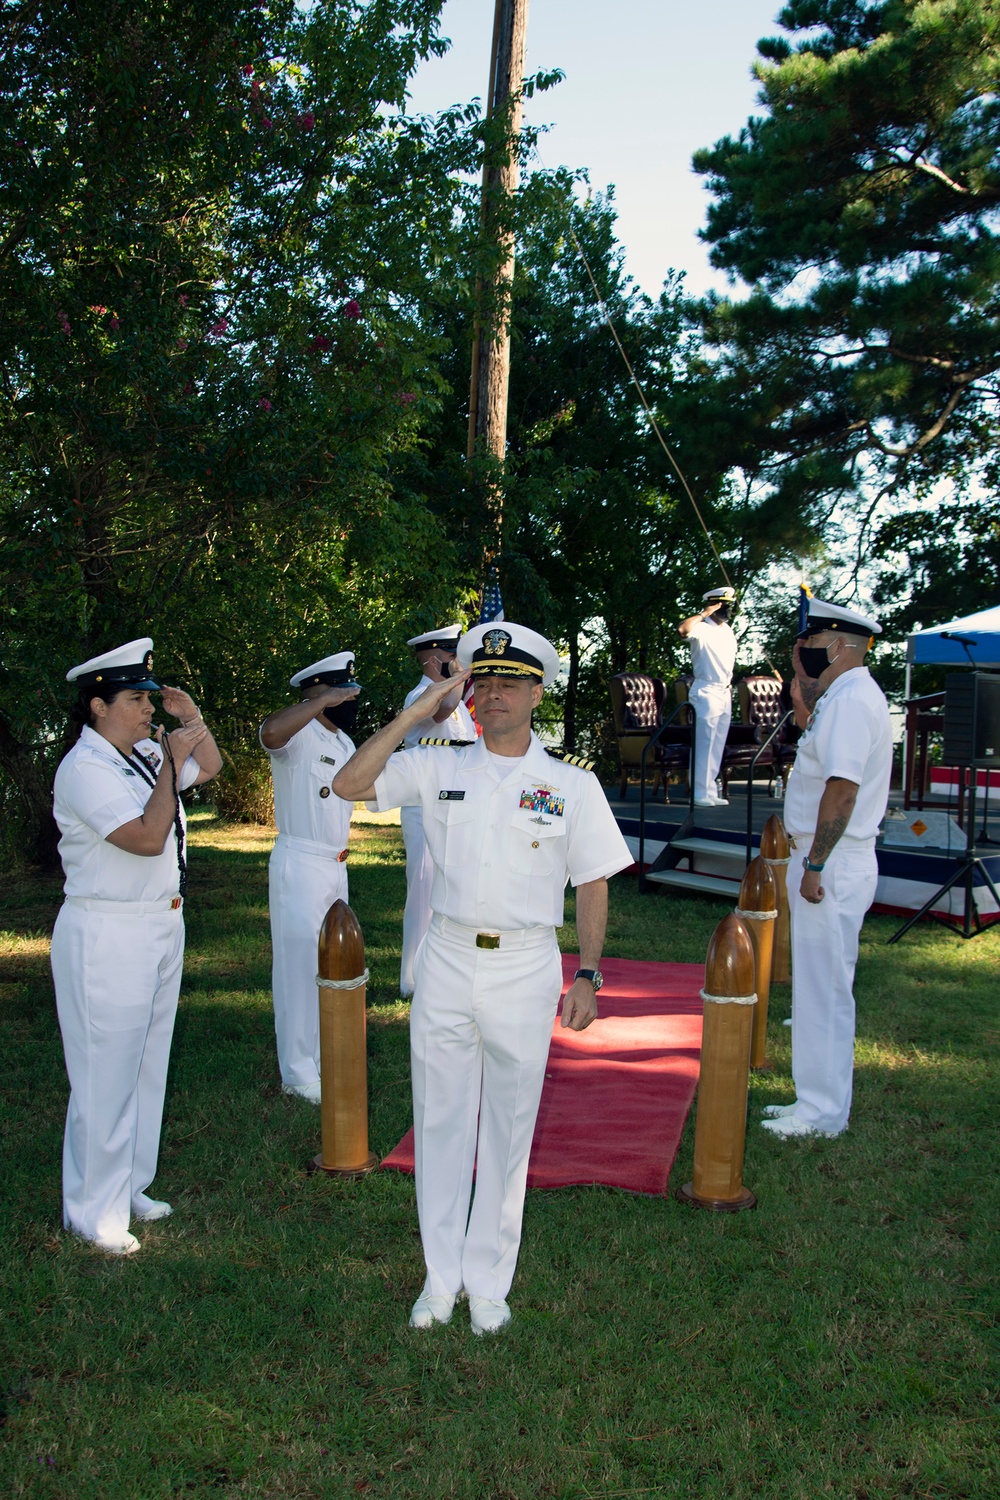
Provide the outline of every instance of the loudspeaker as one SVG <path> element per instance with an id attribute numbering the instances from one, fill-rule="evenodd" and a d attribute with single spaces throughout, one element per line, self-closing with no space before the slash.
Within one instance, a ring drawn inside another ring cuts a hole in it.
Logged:
<path id="1" fill-rule="evenodd" d="M 1000 767 L 1000 674 L 977 672 L 947 674 L 942 761 L 945 765 L 990 768 Z"/>

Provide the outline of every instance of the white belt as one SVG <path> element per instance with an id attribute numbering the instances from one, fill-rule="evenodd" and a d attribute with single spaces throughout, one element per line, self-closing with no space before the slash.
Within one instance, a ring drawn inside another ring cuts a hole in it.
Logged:
<path id="1" fill-rule="evenodd" d="M 279 833 L 277 837 L 276 844 L 295 852 L 300 852 L 334 861 L 345 862 L 348 856 L 347 848 L 338 850 L 327 844 Z"/>
<path id="2" fill-rule="evenodd" d="M 865 839 L 856 838 L 846 835 L 842 835 L 827 857 L 829 860 L 840 848 L 847 852 L 856 852 L 876 849 L 876 836 Z M 808 850 L 815 836 L 815 832 L 795 833 L 786 830 L 791 848 Z"/>
<path id="3" fill-rule="evenodd" d="M 129 915 L 141 915 L 161 913 L 169 911 L 181 911 L 183 899 L 179 896 L 152 901 L 129 902 L 67 896 L 66 903 L 83 909 Z"/>
<path id="4" fill-rule="evenodd" d="M 450 940 L 472 948 L 508 950 L 542 945 L 553 942 L 555 929 L 550 926 L 535 926 L 518 930 L 501 931 L 468 927 L 438 913 L 433 913 L 430 927 Z"/>

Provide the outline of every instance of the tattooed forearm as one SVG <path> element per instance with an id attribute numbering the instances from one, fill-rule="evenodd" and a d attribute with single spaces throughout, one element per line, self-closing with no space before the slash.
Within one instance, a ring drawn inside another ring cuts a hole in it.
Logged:
<path id="1" fill-rule="evenodd" d="M 827 781 L 818 810 L 816 831 L 809 857 L 811 862 L 819 864 L 824 863 L 847 828 L 854 809 L 858 791 L 857 784 L 845 778 L 832 777 Z"/>
<path id="2" fill-rule="evenodd" d="M 819 695 L 818 682 L 813 680 L 799 678 L 799 684 L 803 705 L 811 715 L 815 710 L 815 706 Z"/>
<path id="3" fill-rule="evenodd" d="M 824 863 L 845 831 L 849 821 L 849 815 L 835 818 L 818 823 L 809 858 L 812 863 Z"/>

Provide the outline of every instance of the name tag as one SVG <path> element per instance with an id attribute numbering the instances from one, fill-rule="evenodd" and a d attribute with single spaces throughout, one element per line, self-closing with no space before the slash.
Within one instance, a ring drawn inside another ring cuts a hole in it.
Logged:
<path id="1" fill-rule="evenodd" d="M 324 754 L 319 756 L 319 758 L 322 763 L 333 766 L 337 765 L 337 760 Z"/>
<path id="2" fill-rule="evenodd" d="M 439 790 L 439 800 L 444 801 L 463 801 L 466 795 L 464 790 Z"/>

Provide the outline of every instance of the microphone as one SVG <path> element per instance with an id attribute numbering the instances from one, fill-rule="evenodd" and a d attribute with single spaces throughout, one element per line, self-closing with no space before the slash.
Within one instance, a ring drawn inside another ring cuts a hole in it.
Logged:
<path id="1" fill-rule="evenodd" d="M 956 641 L 966 647 L 972 647 L 978 645 L 978 639 L 962 635 L 954 632 L 942 631 L 941 634 L 942 638 Z"/>

